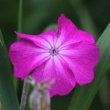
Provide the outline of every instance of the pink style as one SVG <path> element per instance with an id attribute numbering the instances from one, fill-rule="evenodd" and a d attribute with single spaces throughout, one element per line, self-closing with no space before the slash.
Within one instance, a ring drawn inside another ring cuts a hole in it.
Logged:
<path id="1" fill-rule="evenodd" d="M 51 96 L 58 95 L 65 95 L 69 93 L 76 85 L 77 84 L 81 85 L 81 86 L 89 83 L 93 81 L 94 77 L 94 68 L 98 62 L 99 60 L 99 48 L 96 44 L 93 36 L 87 32 L 85 31 L 79 30 L 71 20 L 67 18 L 62 14 L 61 15 L 58 20 L 58 32 L 57 32 L 53 29 L 50 30 L 39 35 L 32 35 L 16 32 L 17 36 L 21 38 L 19 41 L 17 41 L 11 45 L 9 52 L 9 56 L 14 67 L 14 76 L 22 79 L 26 78 L 30 73 L 32 76 L 36 81 L 37 82 L 55 80 L 55 82 L 52 86 L 50 90 L 50 92 Z"/>

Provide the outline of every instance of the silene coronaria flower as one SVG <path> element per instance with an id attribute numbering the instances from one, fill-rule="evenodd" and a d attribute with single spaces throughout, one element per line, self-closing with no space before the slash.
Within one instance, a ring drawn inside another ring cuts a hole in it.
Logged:
<path id="1" fill-rule="evenodd" d="M 50 30 L 39 35 L 32 35 L 16 32 L 17 36 L 21 39 L 12 44 L 9 51 L 9 56 L 13 65 L 14 65 L 14 75 L 19 78 L 23 79 L 27 77 L 30 73 L 34 79 L 38 82 L 45 81 L 49 81 L 53 79 L 55 79 L 55 81 L 50 90 L 50 94 L 53 96 L 58 94 L 59 95 L 65 95 L 69 93 L 76 85 L 77 84 L 81 85 L 81 86 L 89 83 L 93 81 L 94 77 L 94 67 L 95 67 L 99 60 L 99 47 L 95 44 L 95 40 L 93 36 L 87 32 L 82 30 L 78 29 L 72 21 L 64 16 L 62 13 L 58 20 L 58 32 L 57 32 L 53 29 Z"/>

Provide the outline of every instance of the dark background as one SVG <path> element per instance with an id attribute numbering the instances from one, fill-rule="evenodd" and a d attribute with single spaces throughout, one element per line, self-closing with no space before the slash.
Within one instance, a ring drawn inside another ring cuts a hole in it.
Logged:
<path id="1" fill-rule="evenodd" d="M 38 34 L 45 30 L 49 25 L 58 23 L 57 22 L 58 16 L 62 13 L 63 13 L 73 21 L 78 27 L 82 29 L 90 32 L 94 35 L 96 39 L 99 38 L 102 33 L 107 25 L 110 21 L 110 0 L 24 0 L 23 7 L 23 17 L 22 28 L 22 32 L 27 33 L 34 34 Z M 13 31 L 17 31 L 18 19 L 18 10 L 19 0 L 0 0 L 0 27 L 4 35 L 5 39 L 5 43 L 7 44 L 7 48 L 9 48 L 9 45 L 17 39 Z M 90 110 L 110 110 L 110 85 L 109 70 L 108 72 L 108 76 L 104 78 L 102 82 L 101 87 L 91 106 Z M 70 94 L 64 97 L 57 96 L 53 98 L 52 99 L 52 110 L 67 110 L 68 105 L 72 96 L 73 90 Z"/>

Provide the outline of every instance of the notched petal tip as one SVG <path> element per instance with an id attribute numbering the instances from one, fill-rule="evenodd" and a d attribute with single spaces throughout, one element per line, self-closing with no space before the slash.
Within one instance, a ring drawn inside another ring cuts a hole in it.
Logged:
<path id="1" fill-rule="evenodd" d="M 16 32 L 14 33 L 20 38 L 24 38 L 22 39 L 29 37 L 30 35 L 19 32 L 14 31 Z"/>
<path id="2" fill-rule="evenodd" d="M 61 13 L 58 19 L 58 20 L 65 19 L 66 19 L 66 15 L 65 17 L 64 13 Z"/>
<path id="3" fill-rule="evenodd" d="M 76 28 L 75 24 L 70 20 L 72 19 L 67 18 L 63 13 L 59 16 L 58 21 L 58 27 L 62 26 L 66 26 L 70 28 L 71 29 L 72 28 Z"/>
<path id="4" fill-rule="evenodd" d="M 68 20 L 72 21 L 63 14 L 65 13 L 61 13 L 58 19 L 58 21 L 63 20 L 61 21 L 65 20 L 64 21 Z"/>

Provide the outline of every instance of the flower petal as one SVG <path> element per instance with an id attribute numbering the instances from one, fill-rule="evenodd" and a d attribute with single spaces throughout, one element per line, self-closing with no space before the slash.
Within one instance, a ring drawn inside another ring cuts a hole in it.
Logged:
<path id="1" fill-rule="evenodd" d="M 52 57 L 50 59 L 41 70 L 40 68 L 38 72 L 38 67 L 33 73 L 33 78 L 34 78 L 38 81 L 48 80 L 52 81 L 50 80 L 55 80 L 55 82 L 52 86 L 50 90 L 51 97 L 52 96 L 53 96 L 57 94 L 60 95 L 65 95 L 69 93 L 75 86 L 76 84 L 74 76 L 72 72 L 69 68 L 67 68 L 64 62 L 64 61 L 61 60 L 60 57 L 56 56 Z"/>
<path id="2" fill-rule="evenodd" d="M 54 29 L 52 29 L 39 35 L 33 35 L 25 34 L 18 32 L 16 32 L 17 36 L 23 39 L 32 41 L 34 44 L 40 47 L 45 48 L 47 49 L 52 47 L 53 45 L 54 47 L 54 40 L 56 37 L 56 33 Z"/>
<path id="3" fill-rule="evenodd" d="M 93 44 L 95 44 L 95 41 L 94 36 L 87 32 L 85 31 L 79 30 L 75 32 L 73 36 L 70 36 L 73 38 L 71 39 L 68 41 L 67 41 L 61 45 L 59 49 L 61 49 L 67 47 L 69 46 L 67 45 L 71 45 L 81 42 L 87 42 Z"/>
<path id="4" fill-rule="evenodd" d="M 58 40 L 56 44 L 57 48 L 58 47 L 63 43 L 66 41 L 70 40 L 74 34 L 77 30 L 77 28 L 73 22 L 72 24 L 72 21 L 64 16 L 62 13 L 58 20 Z"/>
<path id="5" fill-rule="evenodd" d="M 73 37 L 74 42 L 79 42 L 83 41 L 86 42 L 95 43 L 95 40 L 93 35 L 87 32 L 82 30 L 78 30 L 78 32 L 77 30 Z"/>
<path id="6" fill-rule="evenodd" d="M 79 83 L 81 85 L 87 84 L 88 83 L 92 81 L 94 77 L 94 73 L 93 70 L 97 63 L 98 63 L 99 59 L 99 47 L 94 44 L 86 43 L 88 42 L 84 43 L 86 42 L 81 42 L 80 44 L 79 42 L 79 46 L 77 43 L 77 46 L 72 48 L 72 46 L 68 47 L 69 50 L 65 50 L 67 49 L 61 51 L 60 53 L 62 56 L 63 58 L 64 56 L 65 61 L 68 62 L 68 63 L 74 74 L 75 78 L 78 84 Z"/>
<path id="7" fill-rule="evenodd" d="M 38 47 L 31 42 L 25 40 L 21 40 L 19 41 L 18 41 L 12 44 L 9 51 L 9 56 L 11 60 L 13 65 L 14 65 L 14 72 L 15 76 L 20 78 L 23 79 L 36 67 L 41 64 L 48 59 L 49 53 L 46 53 L 46 50 L 42 50 L 44 49 Z"/>
<path id="8" fill-rule="evenodd" d="M 51 70 L 54 68 L 53 63 L 53 57 L 50 56 L 47 62 L 45 62 L 41 65 L 38 66 L 40 67 L 35 68 L 32 73 L 32 76 L 36 81 L 37 82 L 47 81 L 52 79 L 53 78 L 53 74 L 50 72 L 54 70 Z"/>
<path id="9" fill-rule="evenodd" d="M 76 85 L 76 83 L 74 75 L 70 69 L 70 67 L 69 69 L 66 63 L 61 57 L 57 56 L 58 57 L 54 58 L 55 68 L 56 66 L 55 70 L 56 68 L 56 74 L 57 78 L 56 76 L 56 82 L 53 86 L 52 90 L 49 92 L 51 92 L 51 96 L 53 96 L 57 94 L 60 95 L 65 95 L 69 93 L 71 90 L 72 92 L 72 90 Z"/>
<path id="10" fill-rule="evenodd" d="M 71 43 L 74 43 L 84 41 L 85 42 L 86 41 L 91 43 L 95 43 L 95 41 L 94 36 L 89 33 L 88 32 L 77 29 L 77 28 L 74 23 L 73 24 L 71 20 L 67 18 L 62 14 L 59 18 L 58 21 L 58 39 L 56 45 L 56 46 L 61 48 L 63 46 L 67 45 Z"/>

